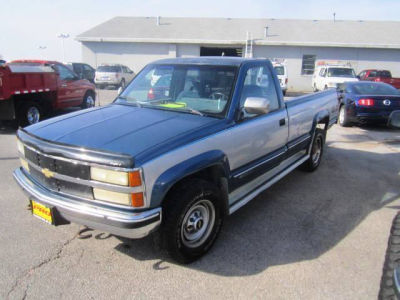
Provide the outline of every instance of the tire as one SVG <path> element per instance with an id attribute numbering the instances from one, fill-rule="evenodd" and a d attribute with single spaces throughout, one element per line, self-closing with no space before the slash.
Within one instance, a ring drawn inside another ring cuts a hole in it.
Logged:
<path id="1" fill-rule="evenodd" d="M 285 95 L 286 97 L 286 90 L 284 90 L 282 92 L 284 97 Z"/>
<path id="2" fill-rule="evenodd" d="M 43 116 L 43 111 L 42 107 L 38 104 L 33 102 L 29 102 L 22 105 L 18 119 L 20 125 L 23 126 L 27 126 L 35 124 L 42 120 Z"/>
<path id="3" fill-rule="evenodd" d="M 324 90 L 328 90 L 328 86 L 326 84 L 324 87 Z"/>
<path id="4" fill-rule="evenodd" d="M 191 179 L 183 182 L 171 192 L 163 205 L 163 223 L 161 228 L 161 232 L 163 243 L 166 247 L 169 254 L 173 259 L 180 263 L 186 264 L 194 261 L 207 253 L 214 243 L 220 231 L 223 221 L 223 217 L 222 213 L 218 188 L 213 184 L 204 180 L 198 179 Z"/>
<path id="5" fill-rule="evenodd" d="M 351 122 L 349 120 L 348 116 L 346 112 L 345 105 L 341 105 L 339 111 L 339 113 L 338 122 L 341 127 L 349 127 L 351 126 Z"/>
<path id="6" fill-rule="evenodd" d="M 325 140 L 326 135 L 326 131 L 321 129 L 317 128 L 315 132 L 314 138 L 312 142 L 311 152 L 310 154 L 310 158 L 306 161 L 300 166 L 300 169 L 304 171 L 311 172 L 315 171 L 318 167 L 319 166 L 323 156 Z"/>
<path id="7" fill-rule="evenodd" d="M 125 87 L 126 83 L 124 78 L 123 78 L 120 83 L 120 86 L 123 90 Z"/>
<path id="8" fill-rule="evenodd" d="M 86 93 L 82 102 L 81 107 L 83 109 L 90 108 L 95 106 L 95 98 L 92 93 L 88 92 L 90 93 Z"/>
<path id="9" fill-rule="evenodd" d="M 316 92 L 320 91 L 317 89 L 315 82 L 313 86 L 313 91 Z"/>
<path id="10" fill-rule="evenodd" d="M 391 230 L 390 236 L 388 242 L 381 280 L 380 289 L 378 299 L 382 300 L 391 299 L 398 299 L 396 296 L 394 282 L 394 270 L 400 266 L 400 211 L 393 220 Z"/>

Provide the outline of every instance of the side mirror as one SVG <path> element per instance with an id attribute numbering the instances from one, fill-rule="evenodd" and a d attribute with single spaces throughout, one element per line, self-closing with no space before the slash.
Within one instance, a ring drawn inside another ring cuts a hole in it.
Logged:
<path id="1" fill-rule="evenodd" d="M 398 111 L 393 111 L 390 115 L 388 121 L 388 126 L 393 128 L 400 129 L 400 110 L 396 110 Z"/>
<path id="2" fill-rule="evenodd" d="M 122 92 L 123 90 L 123 88 L 122 87 L 119 87 L 117 92 L 119 96 Z"/>
<path id="3" fill-rule="evenodd" d="M 253 114 L 258 114 L 256 115 L 264 114 L 268 113 L 270 110 L 270 102 L 268 99 L 259 97 L 247 97 L 244 103 L 244 110 L 245 108 L 246 113 Z"/>

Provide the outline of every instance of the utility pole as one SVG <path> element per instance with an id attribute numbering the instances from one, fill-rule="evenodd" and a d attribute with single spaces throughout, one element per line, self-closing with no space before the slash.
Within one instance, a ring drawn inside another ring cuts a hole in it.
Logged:
<path id="1" fill-rule="evenodd" d="M 63 56 L 63 62 L 65 62 L 65 51 L 64 40 L 68 38 L 69 38 L 69 36 L 71 35 L 62 33 L 57 36 L 57 37 L 62 39 Z"/>

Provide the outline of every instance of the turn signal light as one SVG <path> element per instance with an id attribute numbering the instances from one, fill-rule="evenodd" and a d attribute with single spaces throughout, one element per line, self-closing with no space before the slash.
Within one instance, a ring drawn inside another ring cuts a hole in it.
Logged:
<path id="1" fill-rule="evenodd" d="M 131 196 L 131 203 L 133 207 L 143 207 L 144 205 L 144 200 L 143 193 L 141 192 L 139 193 L 132 193 Z"/>
<path id="2" fill-rule="evenodd" d="M 366 98 L 368 99 L 360 99 L 357 101 L 358 105 L 363 106 L 373 106 L 374 104 L 374 100 L 372 99 Z"/>
<path id="3" fill-rule="evenodd" d="M 133 172 L 129 172 L 129 185 L 132 187 L 140 186 L 142 185 L 140 172 L 139 171 L 135 171 Z"/>

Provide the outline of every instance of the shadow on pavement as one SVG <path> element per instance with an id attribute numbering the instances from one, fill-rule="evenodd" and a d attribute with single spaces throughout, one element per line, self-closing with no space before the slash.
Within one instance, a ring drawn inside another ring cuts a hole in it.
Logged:
<path id="1" fill-rule="evenodd" d="M 324 159 L 319 169 L 313 173 L 294 172 L 276 184 L 233 215 L 226 218 L 223 229 L 216 243 L 209 253 L 201 259 L 186 267 L 223 276 L 246 276 L 256 274 L 272 266 L 288 264 L 317 258 L 339 243 L 373 211 L 377 210 L 397 199 L 400 194 L 399 176 L 400 164 L 400 153 L 386 153 L 382 154 L 363 151 L 327 147 Z M 163 262 L 173 263 L 165 252 L 160 250 L 154 240 L 156 235 L 140 240 L 131 240 L 119 238 L 122 243 L 117 246 L 117 250 L 138 260 L 158 259 L 153 268 L 160 270 L 159 266 Z M 399 206 L 393 206 L 394 210 Z"/>

